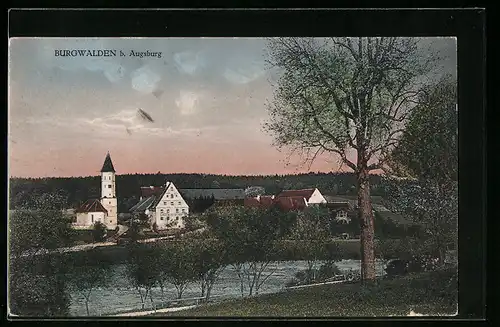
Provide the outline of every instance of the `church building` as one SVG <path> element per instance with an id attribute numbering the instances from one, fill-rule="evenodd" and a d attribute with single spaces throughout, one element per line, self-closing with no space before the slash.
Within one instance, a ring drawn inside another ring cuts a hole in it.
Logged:
<path id="1" fill-rule="evenodd" d="M 109 152 L 108 152 L 101 170 L 101 196 L 100 200 L 96 199 L 92 199 L 87 201 L 76 210 L 76 222 L 73 223 L 73 228 L 78 229 L 91 229 L 97 221 L 98 221 L 106 225 L 107 229 L 115 229 L 117 226 L 117 219 L 118 215 L 117 208 L 116 185 L 116 173 Z"/>

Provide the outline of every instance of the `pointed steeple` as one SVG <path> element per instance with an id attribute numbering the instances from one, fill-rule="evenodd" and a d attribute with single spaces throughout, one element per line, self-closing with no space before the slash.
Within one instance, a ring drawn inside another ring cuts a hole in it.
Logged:
<path id="1" fill-rule="evenodd" d="M 101 172 L 115 172 L 115 170 L 113 166 L 109 152 L 108 152 L 105 159 L 104 163 L 102 167 Z"/>

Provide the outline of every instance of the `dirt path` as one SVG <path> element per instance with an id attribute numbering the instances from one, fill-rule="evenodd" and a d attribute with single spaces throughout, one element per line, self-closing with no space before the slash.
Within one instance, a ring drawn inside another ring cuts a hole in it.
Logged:
<path id="1" fill-rule="evenodd" d="M 174 312 L 178 311 L 185 310 L 197 307 L 197 305 L 190 305 L 192 306 L 187 306 L 171 308 L 159 309 L 155 311 L 155 310 L 146 311 L 142 311 L 123 313 L 119 314 L 107 315 L 109 317 L 114 317 L 139 316 L 143 316 L 150 315 L 156 313 L 161 313 Z"/>

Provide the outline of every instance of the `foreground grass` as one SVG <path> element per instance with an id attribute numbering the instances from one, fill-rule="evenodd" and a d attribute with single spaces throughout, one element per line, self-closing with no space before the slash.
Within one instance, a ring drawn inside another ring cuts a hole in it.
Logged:
<path id="1" fill-rule="evenodd" d="M 429 315 L 452 315 L 456 313 L 457 293 L 457 285 L 456 272 L 451 270 L 417 274 L 394 279 L 382 280 L 372 285 L 348 284 L 325 285 L 287 291 L 275 294 L 268 294 L 251 298 L 240 299 L 202 306 L 193 309 L 169 313 L 158 313 L 153 316 L 222 316 L 313 317 L 338 317 L 355 316 L 359 317 L 382 316 L 407 316 L 411 309 L 419 313 Z"/>

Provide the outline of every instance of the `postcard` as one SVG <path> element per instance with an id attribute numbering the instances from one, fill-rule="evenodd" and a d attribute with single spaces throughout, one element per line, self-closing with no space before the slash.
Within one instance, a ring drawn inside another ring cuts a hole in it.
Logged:
<path id="1" fill-rule="evenodd" d="M 8 175 L 9 179 L 8 306 L 10 317 L 80 318 L 271 317 L 330 317 L 453 316 L 457 314 L 458 172 L 457 38 L 451 37 L 333 37 L 87 38 L 13 37 L 9 42 Z"/>

